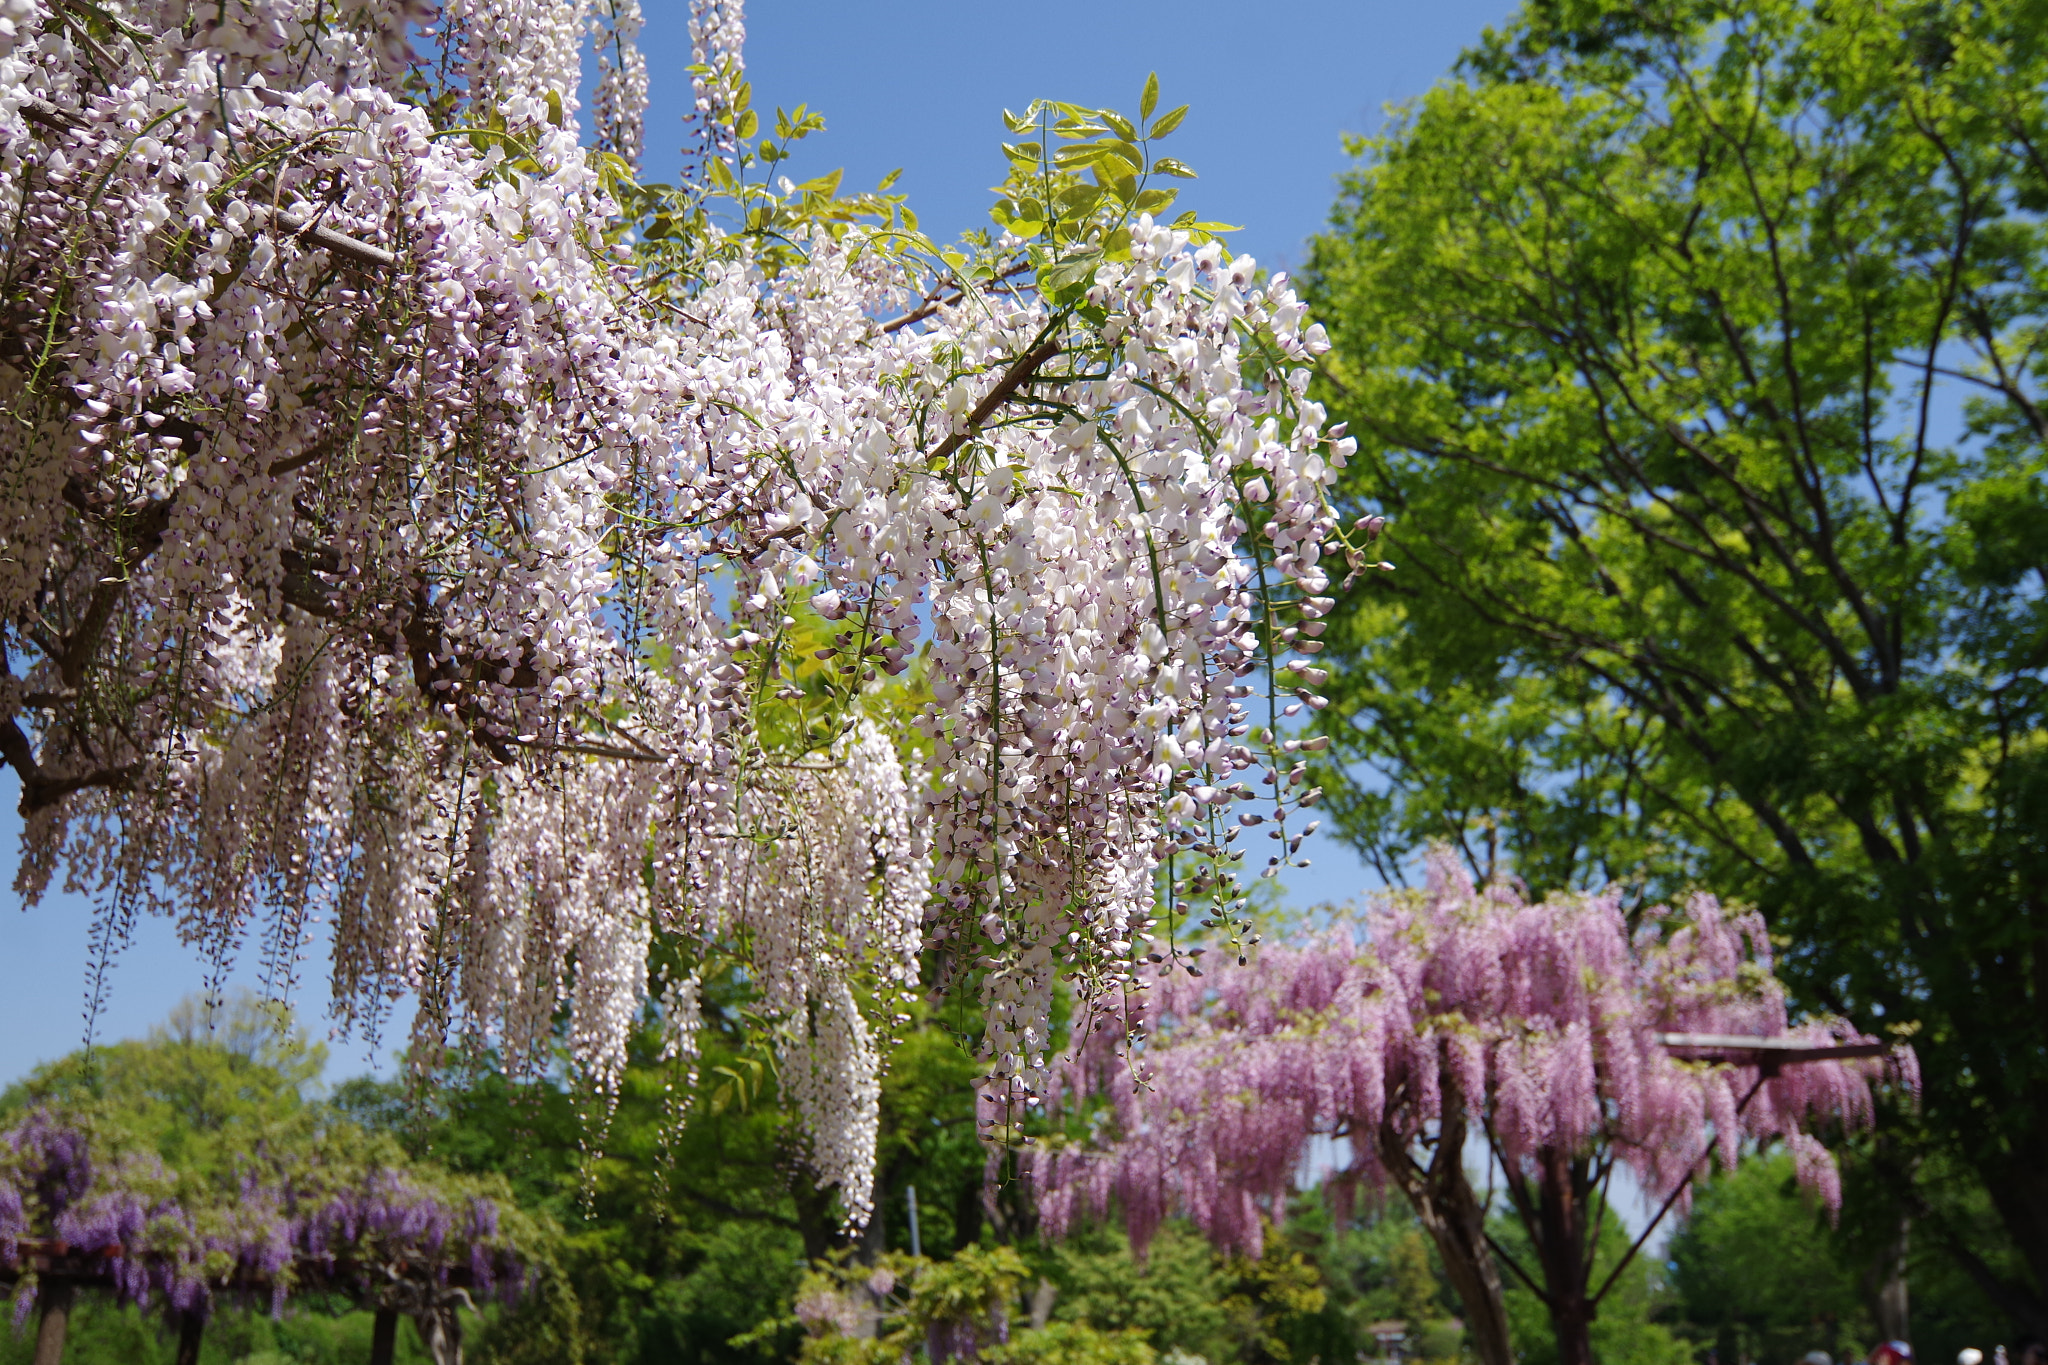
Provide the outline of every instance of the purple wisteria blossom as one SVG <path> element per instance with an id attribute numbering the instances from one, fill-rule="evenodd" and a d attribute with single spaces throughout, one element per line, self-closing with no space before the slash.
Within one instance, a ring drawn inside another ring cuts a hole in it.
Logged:
<path id="1" fill-rule="evenodd" d="M 260 1303 L 276 1313 L 301 1288 L 340 1293 L 370 1303 L 400 1284 L 443 1290 L 453 1285 L 510 1298 L 524 1281 L 525 1254 L 503 1227 L 497 1201 L 438 1174 L 346 1159 L 329 1163 L 318 1151 L 252 1155 L 236 1178 L 217 1183 L 178 1176 L 152 1153 L 129 1150 L 100 1136 L 88 1117 L 37 1108 L 0 1135 L 0 1262 L 20 1273 L 51 1254 L 91 1267 L 119 1302 L 207 1315 L 221 1299 Z M 18 1320 L 34 1301 L 34 1283 L 28 1280 L 15 1308 Z"/>

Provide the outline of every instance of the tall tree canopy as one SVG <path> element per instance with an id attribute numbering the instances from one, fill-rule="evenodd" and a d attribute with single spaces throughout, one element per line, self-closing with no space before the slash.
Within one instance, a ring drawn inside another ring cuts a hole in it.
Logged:
<path id="1" fill-rule="evenodd" d="M 1326 638 L 1335 661 L 1329 774 L 1345 831 L 1392 875 L 1430 838 L 1453 839 L 1482 873 L 1509 867 L 1534 889 L 1644 882 L 1655 896 L 1703 883 L 1757 902 L 1788 941 L 1780 969 L 1805 1002 L 1913 1036 L 1928 1071 L 1924 1137 L 1975 1168 L 2028 1269 L 1997 1276 L 1943 1218 L 1923 1219 L 2036 1332 L 2048 1323 L 2048 792 L 2042 667 L 2048 659 L 2043 321 L 2048 321 L 2048 7 L 2033 0 L 1954 4 L 1563 0 L 1533 5 L 1361 154 L 1313 260 L 1311 297 L 1332 332 L 1326 394 L 1363 444 L 1344 493 L 1389 519 L 1394 573 L 1361 586 Z M 1966 432 L 1953 430 L 1954 393 L 1971 395 Z"/>
<path id="2" fill-rule="evenodd" d="M 856 1219 L 869 1207 L 881 1054 L 927 929 L 982 971 L 995 1108 L 1039 1087 L 1057 978 L 1094 992 L 1128 982 L 1167 834 L 1254 794 L 1242 774 L 1262 761 L 1300 799 L 1298 759 L 1249 729 L 1246 683 L 1294 618 L 1325 613 L 1334 522 L 1322 496 L 1353 443 L 1326 430 L 1304 367 L 1325 345 L 1290 288 L 1166 211 L 1187 168 L 1157 148 L 1183 117 L 1146 85 L 1136 115 L 1042 103 L 1015 117 L 996 232 L 941 249 L 895 197 L 837 195 L 837 177 L 774 191 L 766 175 L 821 119 L 752 109 L 738 0 L 691 6 L 700 153 L 681 187 L 635 183 L 645 85 L 635 0 L 9 0 L 0 47 L 0 755 L 19 777 L 30 898 L 60 869 L 101 893 L 100 948 L 115 951 L 138 913 L 165 912 L 219 961 L 249 941 L 282 994 L 313 918 L 332 922 L 337 1006 L 358 1018 L 416 990 L 415 1063 L 429 1069 L 449 1032 L 538 1067 L 559 1006 L 584 1075 L 616 1086 L 659 939 L 745 953 L 821 1167 Z M 930 688 L 902 736 L 872 714 L 868 684 L 904 670 L 926 631 Z M 658 983 L 678 1055 L 692 1047 L 698 977 Z M 581 72 L 600 54 L 591 144 L 578 113 Z"/>

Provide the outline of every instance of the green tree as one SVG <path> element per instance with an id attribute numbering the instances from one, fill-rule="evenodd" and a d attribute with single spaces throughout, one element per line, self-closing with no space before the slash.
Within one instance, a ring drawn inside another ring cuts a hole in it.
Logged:
<path id="1" fill-rule="evenodd" d="M 1403 1200 L 1380 1201 L 1362 1220 L 1338 1220 L 1326 1199 L 1305 1190 L 1291 1202 L 1284 1240 L 1317 1267 L 1327 1299 L 1320 1312 L 1299 1317 L 1283 1328 L 1293 1360 L 1349 1361 L 1381 1353 L 1372 1328 L 1389 1320 L 1405 1323 L 1408 1356 L 1430 1363 L 1460 1360 L 1463 1334 L 1458 1302 L 1445 1277 L 1435 1247 Z"/>
<path id="2" fill-rule="evenodd" d="M 1600 1365 L 1688 1365 L 1691 1351 L 1664 1321 L 1674 1298 L 1658 1267 L 1642 1256 L 1629 1260 L 1590 1325 L 1592 1359 Z M 1516 1359 L 1522 1365 L 1555 1365 L 1562 1358 L 1551 1314 L 1536 1287 L 1542 1276 L 1523 1220 L 1503 1212 L 1490 1219 L 1489 1232 L 1503 1262 L 1506 1307 Z M 1632 1236 L 1617 1216 L 1601 1218 L 1593 1257 L 1593 1283 L 1603 1282 L 1627 1253 Z"/>
<path id="3" fill-rule="evenodd" d="M 905 1185 L 917 1185 L 923 1248 L 937 1258 L 980 1244 L 983 1154 L 975 1133 L 972 1040 L 962 1041 L 972 997 L 915 1007 L 883 1079 L 874 1219 L 858 1234 L 845 1230 L 834 1190 L 820 1190 L 806 1164 L 802 1130 L 780 1105 L 773 1051 L 765 1042 L 746 973 L 730 966 L 706 972 L 697 1085 L 660 1057 L 660 1031 L 650 1025 L 634 1039 L 615 1105 L 604 1107 L 565 1083 L 566 1069 L 515 1081 L 482 1056 L 441 1078 L 422 1107 L 396 1082 L 354 1081 L 336 1087 L 333 1105 L 404 1138 L 416 1154 L 461 1172 L 504 1175 L 523 1207 L 549 1214 L 565 1231 L 559 1266 L 566 1291 L 559 1302 L 536 1296 L 486 1321 L 471 1355 L 485 1365 L 548 1359 L 549 1341 L 566 1335 L 587 1365 L 751 1365 L 794 1358 L 802 1335 L 787 1314 L 808 1266 L 836 1253 L 870 1256 L 910 1249 Z M 676 1100 L 688 1096 L 687 1122 L 670 1123 Z M 602 1144 L 588 1140 L 602 1123 Z"/>
<path id="4" fill-rule="evenodd" d="M 1747 1160 L 1734 1171 L 1703 1183 L 1684 1227 L 1673 1236 L 1668 1253 L 1685 1320 L 1700 1327 L 1725 1359 L 1753 1359 L 1761 1365 L 1789 1365 L 1816 1348 L 1837 1357 L 1856 1356 L 1875 1336 L 1854 1268 L 1839 1257 L 1822 1211 L 1796 1189 L 1790 1157 L 1776 1154 Z"/>
<path id="5" fill-rule="evenodd" d="M 1104 1224 L 1090 1227 L 1049 1249 L 1045 1271 L 1057 1290 L 1052 1319 L 1110 1331 L 1131 1329 L 1143 1332 L 1158 1352 L 1197 1355 L 1213 1362 L 1234 1357 L 1232 1318 L 1224 1303 L 1228 1290 L 1217 1256 L 1207 1241 L 1182 1222 L 1170 1221 L 1162 1226 L 1142 1263 L 1133 1258 L 1121 1227 Z"/>
<path id="6" fill-rule="evenodd" d="M 311 1100 L 326 1059 L 325 1047 L 309 1043 L 286 1011 L 246 995 L 211 1007 L 197 997 L 185 1000 L 146 1039 L 105 1045 L 42 1065 L 0 1093 L 0 1118 L 41 1102 L 98 1104 L 126 1132 L 144 1141 L 172 1168 L 207 1178 L 235 1170 L 237 1159 L 263 1141 L 275 1141 L 318 1124 L 320 1116 Z"/>
<path id="7" fill-rule="evenodd" d="M 1158 1356 L 1142 1334 L 1131 1330 L 1103 1331 L 1071 1323 L 1054 1323 L 1040 1329 L 1027 1328 L 1013 1334 L 1010 1342 L 982 1353 L 989 1365 L 1155 1365 Z"/>
<path id="8" fill-rule="evenodd" d="M 1894 1161 L 1919 1236 L 1937 1239 L 2017 1323 L 2048 1326 L 2048 800 L 2048 604 L 2043 322 L 2048 319 L 2048 3 L 1535 0 L 1360 155 L 1312 261 L 1310 294 L 1333 339 L 1321 393 L 1361 442 L 1344 488 L 1356 511 L 1387 514 L 1390 572 L 1355 585 L 1328 636 L 1331 747 L 1322 774 L 1343 831 L 1394 880 L 1427 840 L 1450 839 L 1482 874 L 1512 870 L 1536 891 L 1622 881 L 1660 896 L 1708 883 L 1755 900 L 1788 940 L 1780 969 L 1804 1001 L 1913 1038 L 1927 1079 L 1923 1120 L 1896 1133 L 1902 1151 L 1946 1151 L 1978 1178 L 2018 1256 L 2009 1274 L 1973 1246 L 1953 1205 Z M 1974 396 L 1960 440 L 1939 441 L 1944 382 Z"/>

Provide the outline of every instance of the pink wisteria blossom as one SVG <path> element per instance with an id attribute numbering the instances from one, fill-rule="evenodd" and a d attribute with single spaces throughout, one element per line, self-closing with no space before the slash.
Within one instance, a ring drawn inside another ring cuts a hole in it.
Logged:
<path id="1" fill-rule="evenodd" d="M 1785 1065 L 1697 1060 L 1659 1040 L 1669 1034 L 1726 1034 L 1794 1041 L 1818 1048 L 1870 1041 L 1836 1018 L 1790 1018 L 1761 917 L 1696 894 L 1680 908 L 1650 907 L 1631 925 L 1618 892 L 1555 895 L 1532 904 L 1505 882 L 1479 888 L 1448 854 L 1432 859 L 1427 891 L 1380 898 L 1355 932 L 1342 927 L 1307 945 L 1265 948 L 1250 965 L 1168 977 L 1136 1000 L 1129 1023 L 1145 1038 L 1134 1055 L 1117 1047 L 1115 1026 L 1088 1033 L 1065 1071 L 1067 1104 L 1101 1097 L 1108 1125 L 1089 1140 L 1042 1143 L 1026 1155 L 1046 1230 L 1060 1236 L 1082 1216 L 1118 1209 L 1141 1248 L 1169 1213 L 1184 1213 L 1221 1245 L 1258 1254 L 1267 1222 L 1280 1219 L 1318 1139 L 1343 1138 L 1345 1156 L 1327 1182 L 1342 1202 L 1360 1187 L 1401 1189 L 1439 1243 L 1485 1360 L 1506 1359 L 1507 1341 L 1494 1258 L 1464 1165 L 1466 1132 L 1483 1133 L 1513 1213 L 1525 1221 L 1544 1264 L 1529 1269 L 1554 1311 L 1591 1317 L 1600 1287 L 1588 1285 L 1587 1239 L 1597 1237 L 1610 1171 L 1624 1165 L 1647 1195 L 1682 1205 L 1692 1176 L 1710 1159 L 1732 1167 L 1744 1145 L 1784 1140 L 1797 1156 L 1801 1180 L 1832 1208 L 1841 1198 L 1834 1160 L 1818 1136 L 1870 1125 L 1875 1087 L 1888 1081 L 1917 1090 L 1913 1053 Z"/>

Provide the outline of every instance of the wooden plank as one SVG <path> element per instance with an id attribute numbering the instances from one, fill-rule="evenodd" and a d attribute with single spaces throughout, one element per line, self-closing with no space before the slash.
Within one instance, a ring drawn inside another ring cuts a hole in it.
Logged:
<path id="1" fill-rule="evenodd" d="M 1747 1054 L 1780 1062 L 1880 1057 L 1888 1054 L 1892 1045 L 1882 1042 L 1818 1045 L 1782 1035 L 1772 1036 L 1725 1034 L 1660 1033 L 1654 1036 L 1660 1045 L 1675 1050 Z"/>

